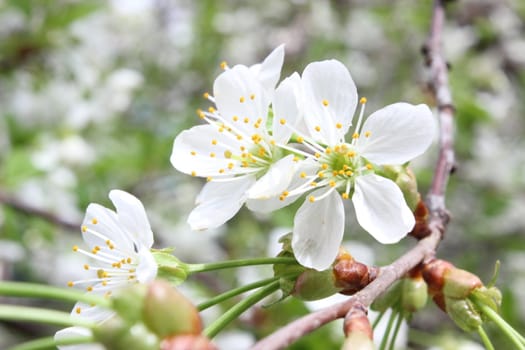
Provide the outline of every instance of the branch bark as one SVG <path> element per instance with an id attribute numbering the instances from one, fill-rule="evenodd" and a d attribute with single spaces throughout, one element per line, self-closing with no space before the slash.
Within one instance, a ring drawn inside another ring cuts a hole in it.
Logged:
<path id="1" fill-rule="evenodd" d="M 448 68 L 441 49 L 442 33 L 445 17 L 444 0 L 435 0 L 433 8 L 432 22 L 427 41 L 423 49 L 425 63 L 430 73 L 429 85 L 436 99 L 440 127 L 439 152 L 431 187 L 427 196 L 427 204 L 429 211 L 429 217 L 428 226 L 430 234 L 418 242 L 416 246 L 411 249 L 391 264 L 381 268 L 379 276 L 366 287 L 345 301 L 317 311 L 300 318 L 261 340 L 253 346 L 251 350 L 265 350 L 282 349 L 301 337 L 336 319 L 344 317 L 356 305 L 367 307 L 394 282 L 402 277 L 411 269 L 421 262 L 434 256 L 438 245 L 442 238 L 449 220 L 449 216 L 445 204 L 445 193 L 449 177 L 454 168 L 455 157 L 453 148 L 454 138 L 454 108 L 448 82 Z"/>

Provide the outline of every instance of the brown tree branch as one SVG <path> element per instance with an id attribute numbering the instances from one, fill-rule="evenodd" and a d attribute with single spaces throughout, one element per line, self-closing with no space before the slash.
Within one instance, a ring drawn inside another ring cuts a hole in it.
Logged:
<path id="1" fill-rule="evenodd" d="M 51 223 L 69 230 L 78 231 L 80 227 L 81 223 L 79 222 L 73 222 L 46 210 L 31 206 L 15 197 L 4 192 L 0 191 L 0 204 L 3 204 L 13 209 L 28 215 L 39 217 Z"/>
<path id="2" fill-rule="evenodd" d="M 429 35 L 423 51 L 426 65 L 430 72 L 430 79 L 429 84 L 434 94 L 437 104 L 440 127 L 439 150 L 438 158 L 431 187 L 427 196 L 427 204 L 430 214 L 428 224 L 430 234 L 418 242 L 416 246 L 411 249 L 391 264 L 382 268 L 378 277 L 363 289 L 344 302 L 336 304 L 309 314 L 291 323 L 256 343 L 251 350 L 267 350 L 282 349 L 301 337 L 336 319 L 344 317 L 356 305 L 367 307 L 394 282 L 402 277 L 411 269 L 421 262 L 434 256 L 436 249 L 444 234 L 449 218 L 445 205 L 445 193 L 449 176 L 454 167 L 454 152 L 453 148 L 454 134 L 454 109 L 448 82 L 448 68 L 441 49 L 442 32 L 445 18 L 444 4 L 442 0 L 435 0 L 431 27 Z"/>

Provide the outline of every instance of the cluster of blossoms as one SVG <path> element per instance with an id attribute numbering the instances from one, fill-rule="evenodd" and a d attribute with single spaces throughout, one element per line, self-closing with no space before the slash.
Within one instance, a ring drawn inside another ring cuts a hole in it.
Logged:
<path id="1" fill-rule="evenodd" d="M 205 111 L 199 110 L 198 114 L 206 123 L 182 132 L 175 138 L 171 161 L 176 170 L 195 176 L 206 178 L 207 182 L 196 200 L 196 208 L 189 214 L 188 222 L 195 231 L 218 227 L 233 217 L 245 203 L 252 211 L 270 212 L 288 205 L 304 195 L 306 199 L 295 215 L 292 242 L 292 247 L 298 262 L 305 266 L 319 270 L 327 269 L 336 258 L 344 233 L 344 200 L 352 199 L 358 223 L 377 240 L 384 244 L 397 242 L 413 228 L 415 220 L 401 190 L 395 182 L 383 176 L 383 165 L 402 165 L 426 151 L 432 141 L 435 131 L 432 113 L 426 105 L 413 105 L 406 103 L 391 104 L 364 118 L 366 98 L 358 98 L 357 89 L 346 67 L 336 59 L 310 63 L 301 74 L 293 73 L 277 86 L 284 57 L 284 46 L 279 46 L 262 63 L 249 67 L 240 64 L 232 67 L 223 64 L 224 71 L 214 82 L 213 95 L 206 93 L 205 97 L 216 105 Z M 350 133 L 352 121 L 359 103 L 360 107 L 356 124 Z"/>

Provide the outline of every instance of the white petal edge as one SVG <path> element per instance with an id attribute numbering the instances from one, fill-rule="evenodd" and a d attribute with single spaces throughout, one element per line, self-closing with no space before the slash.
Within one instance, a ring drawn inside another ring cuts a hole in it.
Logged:
<path id="1" fill-rule="evenodd" d="M 242 206 L 246 200 L 246 192 L 256 181 L 255 176 L 251 175 L 250 176 L 238 177 L 229 181 L 213 182 L 208 182 L 203 188 L 198 196 L 196 201 L 197 207 L 192 210 L 187 220 L 193 230 L 204 230 L 219 227 L 234 216 Z"/>
<path id="2" fill-rule="evenodd" d="M 432 113 L 425 104 L 413 105 L 406 103 L 396 103 L 387 106 L 371 114 L 366 120 L 361 130 L 361 135 L 357 143 L 357 149 L 360 154 L 371 162 L 382 165 L 387 164 L 402 164 L 409 161 L 425 152 L 432 142 L 435 136 L 436 128 Z M 370 137 L 365 136 L 366 132 L 370 132 Z"/>
<path id="3" fill-rule="evenodd" d="M 284 59 L 285 50 L 284 49 L 284 44 L 281 44 L 270 53 L 264 60 L 260 65 L 255 65 L 249 68 L 256 72 L 257 77 L 263 86 L 269 94 L 274 89 L 276 85 L 279 80 Z"/>
<path id="4" fill-rule="evenodd" d="M 158 270 L 158 266 L 153 256 L 150 251 L 149 247 L 145 246 L 141 246 L 138 250 L 139 263 L 136 269 L 137 279 L 140 283 L 147 283 L 155 279 Z"/>
<path id="5" fill-rule="evenodd" d="M 295 73 L 283 80 L 276 89 L 272 105 L 274 114 L 272 132 L 273 130 L 273 135 L 272 135 L 276 142 L 286 144 L 292 134 L 294 129 L 305 132 L 306 128 L 302 119 L 302 96 L 301 79 L 298 73 Z M 281 120 L 285 120 L 285 124 L 281 124 Z"/>
<path id="6" fill-rule="evenodd" d="M 408 206 L 399 187 L 392 180 L 373 174 L 357 177 L 355 181 L 355 191 L 352 197 L 352 201 L 355 209 L 358 223 L 379 242 L 383 244 L 389 244 L 396 243 L 404 237 L 411 231 L 415 224 L 415 218 Z"/>
<path id="7" fill-rule="evenodd" d="M 113 190 L 109 192 L 109 197 L 117 210 L 117 214 L 119 222 L 138 243 L 149 248 L 153 245 L 154 240 L 152 230 L 144 207 L 141 201 L 130 193 L 120 190 Z"/>
<path id="8" fill-rule="evenodd" d="M 265 175 L 260 178 L 256 182 L 247 192 L 247 198 L 254 199 L 266 199 L 280 195 L 288 187 L 291 182 L 296 169 L 298 166 L 298 162 L 294 161 L 295 155 L 288 155 L 270 166 Z"/>
<path id="9" fill-rule="evenodd" d="M 328 145 L 332 146 L 340 142 L 344 137 L 350 127 L 357 104 L 357 89 L 347 68 L 340 62 L 336 60 L 328 60 L 310 63 L 304 70 L 302 77 L 304 92 L 304 104 L 305 106 L 304 119 L 309 130 L 311 137 Z M 316 127 L 320 127 L 320 131 L 317 131 Z M 340 127 L 336 126 L 341 123 Z"/>
<path id="10" fill-rule="evenodd" d="M 307 199 L 298 210 L 295 216 L 292 240 L 292 247 L 296 258 L 301 265 L 321 271 L 329 268 L 337 256 L 342 240 L 344 232 L 344 207 L 342 199 L 336 190 L 335 190 L 326 197 L 312 203 Z M 312 192 L 312 196 L 318 196 L 326 192 L 326 189 L 320 189 Z"/>
<path id="11" fill-rule="evenodd" d="M 67 340 L 69 338 L 75 338 L 81 336 L 92 336 L 91 330 L 87 328 L 75 326 L 76 327 L 70 327 L 60 330 L 56 332 L 54 337 L 55 341 L 63 340 Z M 56 346 L 61 350 L 105 350 L 105 347 L 99 344 L 93 343 L 91 344 L 65 345 Z"/>

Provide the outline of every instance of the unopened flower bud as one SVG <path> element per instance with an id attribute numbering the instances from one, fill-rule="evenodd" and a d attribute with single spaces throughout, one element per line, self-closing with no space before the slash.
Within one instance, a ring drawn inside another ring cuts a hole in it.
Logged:
<path id="1" fill-rule="evenodd" d="M 160 280 L 156 280 L 149 285 L 144 304 L 143 315 L 144 323 L 156 334 L 161 338 L 177 334 L 200 334 L 202 329 L 202 325 L 198 311 L 190 301 L 167 282 Z"/>
<path id="2" fill-rule="evenodd" d="M 336 286 L 342 289 L 340 293 L 347 295 L 351 295 L 364 288 L 377 277 L 379 270 L 377 267 L 370 267 L 355 260 L 349 253 L 341 252 L 333 266 L 333 274 L 334 272 Z"/>
<path id="3" fill-rule="evenodd" d="M 464 331 L 469 332 L 477 330 L 482 323 L 483 322 L 481 317 L 470 300 L 466 299 L 461 299 L 445 298 L 446 311 L 450 318 Z"/>
<path id="4" fill-rule="evenodd" d="M 400 172 L 395 180 L 395 182 L 401 190 L 404 196 L 406 202 L 409 208 L 413 211 L 415 210 L 419 201 L 421 197 L 418 191 L 417 184 L 417 180 L 414 174 L 411 169 L 407 167 L 403 167 L 403 171 Z"/>
<path id="5" fill-rule="evenodd" d="M 355 349 L 372 350 L 374 349 L 373 340 L 373 333 L 371 325 L 367 315 L 367 311 L 365 307 L 359 304 L 355 304 L 347 314 L 344 321 L 344 332 L 346 337 L 341 350 L 350 350 Z"/>
<path id="6" fill-rule="evenodd" d="M 422 275 L 424 279 L 428 286 L 429 293 L 433 296 L 438 295 L 443 293 L 443 289 L 445 282 L 445 277 L 448 272 L 455 267 L 452 264 L 446 261 L 438 259 L 434 259 L 424 265 L 422 271 Z"/>
<path id="7" fill-rule="evenodd" d="M 129 324 L 133 324 L 142 320 L 142 311 L 147 290 L 147 286 L 144 284 L 134 284 L 121 290 L 112 298 L 113 308 L 123 320 Z"/>
<path id="8" fill-rule="evenodd" d="M 443 288 L 443 294 L 448 298 L 463 299 L 467 297 L 475 289 L 479 288 L 483 286 L 483 284 L 479 278 L 475 275 L 465 270 L 460 269 L 453 267 L 446 272 L 444 277 L 445 281 Z"/>
<path id="9" fill-rule="evenodd" d="M 159 350 L 159 342 L 157 337 L 152 333 L 148 329 L 142 322 L 131 324 L 117 316 L 116 316 L 101 324 L 97 327 L 93 329 L 93 335 L 97 343 L 103 344 L 106 349 L 146 350 Z"/>
<path id="10" fill-rule="evenodd" d="M 336 287 L 335 279 L 333 271 L 331 269 L 323 271 L 319 271 L 312 269 L 307 269 L 297 277 L 296 281 L 291 294 L 300 299 L 308 301 L 322 299 L 340 292 L 341 288 Z"/>
<path id="11" fill-rule="evenodd" d="M 160 347 L 160 350 L 217 350 L 217 347 L 211 343 L 209 339 L 201 335 L 193 335 L 189 334 L 187 335 L 177 335 L 163 340 Z"/>
<path id="12" fill-rule="evenodd" d="M 353 333 L 346 337 L 341 349 L 344 350 L 374 350 L 375 348 L 373 341 L 368 337 L 365 334 L 357 332 L 358 333 Z"/>
<path id="13" fill-rule="evenodd" d="M 403 309 L 407 311 L 412 313 L 417 311 L 425 306 L 428 298 L 428 289 L 426 284 L 422 277 L 407 277 L 401 281 L 402 287 L 401 301 Z"/>

